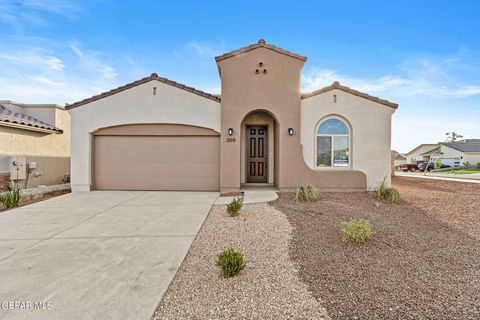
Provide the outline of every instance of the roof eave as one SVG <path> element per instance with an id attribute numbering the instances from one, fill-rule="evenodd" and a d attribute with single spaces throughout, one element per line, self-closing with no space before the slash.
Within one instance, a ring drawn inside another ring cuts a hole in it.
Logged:
<path id="1" fill-rule="evenodd" d="M 141 79 L 124 85 L 116 88 L 82 100 L 71 104 L 66 104 L 65 109 L 70 110 L 92 102 L 99 100 L 134 87 L 138 86 L 151 81 L 156 80 L 161 82 L 186 91 L 217 102 L 221 101 L 221 97 L 194 88 L 177 82 L 166 78 L 160 77 L 156 73 L 152 73 L 149 77 L 146 77 Z"/>
<path id="2" fill-rule="evenodd" d="M 337 80 L 330 85 L 315 91 L 308 93 L 301 94 L 301 99 L 307 99 L 320 94 L 333 90 L 337 89 L 366 99 L 380 104 L 384 105 L 393 109 L 398 109 L 398 104 L 391 102 L 390 101 L 373 96 L 367 94 L 359 91 L 340 84 Z"/>
<path id="3" fill-rule="evenodd" d="M 42 128 L 31 125 L 18 123 L 14 122 L 4 121 L 0 121 L 0 126 L 12 127 L 14 128 L 32 131 L 46 133 L 52 134 L 53 133 L 58 134 L 62 134 L 64 130 L 60 129 L 50 129 Z"/>

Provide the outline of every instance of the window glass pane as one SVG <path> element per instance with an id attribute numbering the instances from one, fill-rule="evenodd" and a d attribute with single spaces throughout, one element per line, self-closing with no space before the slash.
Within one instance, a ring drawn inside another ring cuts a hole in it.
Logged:
<path id="1" fill-rule="evenodd" d="M 334 149 L 333 164 L 334 167 L 348 167 L 349 165 L 349 137 L 333 137 L 334 141 L 333 142 Z"/>
<path id="2" fill-rule="evenodd" d="M 331 137 L 317 137 L 317 166 L 331 166 Z"/>
<path id="3" fill-rule="evenodd" d="M 349 131 L 345 123 L 340 120 L 336 119 L 329 119 L 323 122 L 322 122 L 317 131 L 317 134 L 349 134 Z"/>

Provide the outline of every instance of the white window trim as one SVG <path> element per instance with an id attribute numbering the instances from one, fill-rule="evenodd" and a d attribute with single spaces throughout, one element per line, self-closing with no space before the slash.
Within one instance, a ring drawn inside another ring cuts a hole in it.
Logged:
<path id="1" fill-rule="evenodd" d="M 352 132 L 351 128 L 348 122 L 344 119 L 340 117 L 333 116 L 329 116 L 324 118 L 319 121 L 315 127 L 314 150 L 314 168 L 318 170 L 350 170 L 352 167 L 352 136 L 351 132 Z M 337 167 L 333 166 L 334 160 L 334 137 L 348 137 L 349 139 L 348 154 L 349 152 L 348 162 L 348 166 L 342 167 Z M 319 166 L 317 163 L 317 137 L 331 137 L 331 166 Z M 322 123 L 331 119 L 336 119 L 343 122 L 346 125 L 349 132 L 348 134 L 318 134 L 318 129 Z"/>

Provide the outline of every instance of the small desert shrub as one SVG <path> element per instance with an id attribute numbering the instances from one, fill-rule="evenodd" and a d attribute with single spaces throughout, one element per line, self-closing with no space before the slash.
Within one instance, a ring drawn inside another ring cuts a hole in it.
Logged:
<path id="1" fill-rule="evenodd" d="M 305 184 L 297 187 L 295 193 L 295 200 L 301 202 L 313 202 L 318 200 L 318 192 L 314 186 Z"/>
<path id="2" fill-rule="evenodd" d="M 230 216 L 236 216 L 240 213 L 239 212 L 243 205 L 243 198 L 237 197 L 235 197 L 227 206 L 227 211 Z"/>
<path id="3" fill-rule="evenodd" d="M 217 266 L 219 266 L 222 271 L 223 275 L 225 278 L 234 276 L 241 272 L 245 268 L 246 264 L 243 254 L 239 251 L 235 251 L 232 247 L 221 252 L 217 257 Z"/>
<path id="4" fill-rule="evenodd" d="M 378 199 L 382 200 L 388 203 L 395 204 L 399 203 L 401 199 L 401 196 L 398 190 L 392 187 L 390 187 L 386 184 L 385 179 L 384 179 L 382 183 L 376 188 L 372 191 L 372 195 Z"/>
<path id="5" fill-rule="evenodd" d="M 373 232 L 372 227 L 369 221 L 360 219 L 360 220 L 355 219 L 351 219 L 345 222 L 344 222 L 341 230 L 342 234 L 342 238 L 345 242 L 349 240 L 358 243 L 362 243 L 369 239 Z"/>
<path id="6" fill-rule="evenodd" d="M 16 185 L 12 191 L 5 192 L 0 194 L 0 202 L 1 202 L 8 208 L 17 207 L 19 203 L 20 199 L 20 191 L 19 189 Z"/>

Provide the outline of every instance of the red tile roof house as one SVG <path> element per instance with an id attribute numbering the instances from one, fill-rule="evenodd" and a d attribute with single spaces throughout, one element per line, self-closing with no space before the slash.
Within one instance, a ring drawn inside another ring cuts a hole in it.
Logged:
<path id="1" fill-rule="evenodd" d="M 28 181 L 28 189 L 42 185 L 51 185 L 60 184 L 70 170 L 70 117 L 63 107 L 55 104 L 26 104 L 8 100 L 0 100 L 0 191 L 4 191 L 12 181 L 21 188 L 25 188 Z M 14 160 L 19 166 L 12 166 Z"/>
<path id="2" fill-rule="evenodd" d="M 300 93 L 301 70 L 308 58 L 260 41 L 256 44 L 216 57 L 221 84 L 221 96 L 210 94 L 161 77 L 155 74 L 126 85 L 67 106 L 72 118 L 72 191 L 109 190 L 211 190 L 225 193 L 239 191 L 244 185 L 275 186 L 282 190 L 288 190 L 306 182 L 326 191 L 358 191 L 372 188 L 386 179 L 390 182 L 391 117 L 399 105 L 354 90 L 335 82 L 331 85 L 311 93 Z"/>

